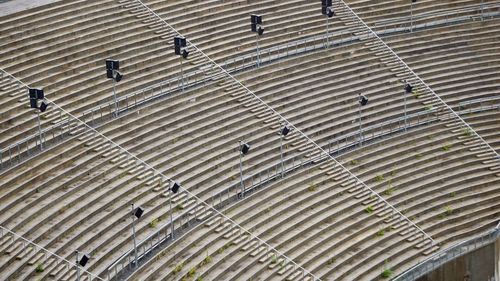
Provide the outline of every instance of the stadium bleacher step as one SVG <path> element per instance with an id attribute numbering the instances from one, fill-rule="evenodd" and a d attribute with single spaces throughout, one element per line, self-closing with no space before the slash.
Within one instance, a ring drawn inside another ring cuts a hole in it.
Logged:
<path id="1" fill-rule="evenodd" d="M 406 227 L 408 225 L 408 221 L 404 219 L 401 219 L 397 221 L 392 225 L 393 230 L 394 229 L 401 229 L 401 227 Z M 406 234 L 402 234 L 401 233 L 399 234 L 404 235 Z"/>
<path id="2" fill-rule="evenodd" d="M 281 269 L 276 273 L 281 276 L 293 269 L 295 267 L 291 264 L 289 264 L 283 267 L 281 267 Z"/>
<path id="3" fill-rule="evenodd" d="M 244 251 L 246 251 L 250 249 L 252 249 L 258 245 L 258 241 L 256 240 L 252 240 L 248 242 L 239 250 Z"/>
<path id="4" fill-rule="evenodd" d="M 420 249 L 424 248 L 426 246 L 431 243 L 432 243 L 431 240 L 427 239 L 425 239 L 425 240 L 421 242 L 416 245 L 415 244 L 415 248 Z"/>
<path id="5" fill-rule="evenodd" d="M 120 169 L 124 169 L 128 168 L 133 165 L 136 164 L 136 160 L 130 160 L 125 162 L 119 166 Z"/>
<path id="6" fill-rule="evenodd" d="M 440 248 L 440 247 L 436 245 L 434 246 L 433 246 L 429 248 L 422 253 L 427 256 L 428 256 L 433 253 L 437 252 Z"/>
<path id="7" fill-rule="evenodd" d="M 128 155 L 126 154 L 121 154 L 117 156 L 116 156 L 112 159 L 110 159 L 110 163 L 114 164 L 123 160 L 126 160 Z"/>
<path id="8" fill-rule="evenodd" d="M 340 175 L 343 171 L 343 170 L 335 166 L 332 167 L 325 171 L 325 173 L 327 176 L 331 176 L 335 181 L 335 177 Z"/>
<path id="9" fill-rule="evenodd" d="M 11 235 L 7 234 L 5 234 L 0 241 L 0 250 L 1 252 L 2 248 L 6 247 L 6 245 L 11 244 L 13 240 L 12 241 L 13 237 Z"/>
<path id="10" fill-rule="evenodd" d="M 273 115 L 273 112 L 272 111 L 268 109 L 268 110 L 264 112 L 257 115 L 257 118 L 261 119 Z"/>
<path id="11" fill-rule="evenodd" d="M 469 151 L 474 152 L 487 151 L 488 149 L 488 148 L 485 144 L 481 143 L 473 145 L 471 145 L 469 147 Z"/>
<path id="12" fill-rule="evenodd" d="M 89 140 L 90 138 L 94 137 L 94 133 L 95 134 L 93 131 L 89 131 L 82 136 L 78 138 L 78 141 L 85 142 Z"/>
<path id="13" fill-rule="evenodd" d="M 353 187 L 348 187 L 350 186 L 346 187 L 349 189 L 347 190 L 349 193 L 353 193 L 357 192 L 362 191 L 362 189 L 365 187 L 361 184 L 354 184 Z"/>
<path id="14" fill-rule="evenodd" d="M 365 190 L 362 192 L 356 195 L 355 196 L 356 199 L 360 199 L 365 197 L 369 197 L 372 193 L 371 191 L 367 189 L 368 190 Z"/>
<path id="15" fill-rule="evenodd" d="M 255 98 L 251 95 L 247 95 L 240 97 L 238 100 L 238 102 L 242 103 L 252 99 L 253 99 Z M 235 91 L 239 92 L 244 93 L 244 91 L 238 90 Z M 239 93 L 238 96 L 240 95 Z"/>
<path id="16" fill-rule="evenodd" d="M 147 186 L 151 186 L 154 185 L 158 186 L 161 181 L 161 176 L 156 176 L 154 177 L 148 181 L 146 183 Z"/>
<path id="17" fill-rule="evenodd" d="M 19 260 L 23 259 L 33 251 L 34 251 L 34 249 L 33 247 L 28 245 L 25 249 L 21 251 L 16 255 L 16 259 Z"/>
<path id="18" fill-rule="evenodd" d="M 115 148 L 111 150 L 102 154 L 101 157 L 106 158 L 111 156 L 119 152 L 121 150 L 117 148 Z"/>
<path id="19" fill-rule="evenodd" d="M 256 249 L 249 254 L 252 257 L 254 257 L 258 255 L 262 252 L 266 250 L 266 246 L 258 246 L 260 247 L 256 247 L 258 248 Z"/>
<path id="20" fill-rule="evenodd" d="M 271 261 L 271 262 L 268 266 L 269 269 L 273 269 L 277 266 L 282 264 L 284 261 L 284 259 L 282 258 L 280 258 L 275 261 L 276 262 Z"/>
<path id="21" fill-rule="evenodd" d="M 411 225 L 405 220 L 403 220 L 400 226 L 400 236 L 410 236 L 406 239 L 408 243 L 409 242 L 412 242 L 418 239 L 421 239 L 421 234 L 418 229 L 415 228 Z"/>
<path id="22" fill-rule="evenodd" d="M 202 221 L 210 217 L 213 213 L 214 212 L 209 209 L 205 210 L 203 210 L 198 213 L 196 217 L 198 221 Z"/>
<path id="23" fill-rule="evenodd" d="M 260 104 L 258 100 L 254 99 L 253 99 L 242 103 L 243 106 L 247 108 L 250 108 L 252 106 L 258 105 Z"/>
<path id="24" fill-rule="evenodd" d="M 28 101 L 29 100 L 28 97 L 24 96 L 22 96 L 22 97 L 18 99 L 18 103 L 20 103 L 24 104 L 25 109 L 26 108 L 30 108 L 30 105 Z"/>
<path id="25" fill-rule="evenodd" d="M 236 229 L 233 229 L 229 231 L 225 234 L 223 236 L 224 239 L 229 239 L 235 236 L 240 233 L 240 230 L 238 228 L 234 228 Z"/>
<path id="26" fill-rule="evenodd" d="M 102 138 L 96 135 L 95 137 L 85 143 L 86 148 L 87 147 L 94 146 L 98 146 L 104 142 L 105 140 Z"/>
<path id="27" fill-rule="evenodd" d="M 233 246 L 234 245 L 238 245 L 244 241 L 244 240 L 248 239 L 249 235 L 247 234 L 243 234 L 241 235 L 236 239 L 231 242 Z"/>
<path id="28" fill-rule="evenodd" d="M 187 197 L 187 193 L 183 192 L 182 193 L 178 193 L 172 197 L 172 203 L 175 204 L 176 204 L 186 199 Z"/>
<path id="29" fill-rule="evenodd" d="M 67 281 L 71 280 L 72 277 L 76 275 L 76 270 L 75 270 L 72 268 L 71 267 L 68 271 L 64 272 L 63 272 L 62 276 L 59 277 L 61 281 Z"/>
<path id="30" fill-rule="evenodd" d="M 339 181 L 349 177 L 350 176 L 347 172 L 341 171 L 342 172 L 338 175 L 333 177 L 333 178 L 335 181 Z"/>
<path id="31" fill-rule="evenodd" d="M 12 253 L 15 251 L 19 250 L 22 246 L 23 245 L 22 242 L 18 241 L 16 241 L 4 250 L 5 253 L 10 255 Z"/>
<path id="32" fill-rule="evenodd" d="M 19 87 L 18 84 L 14 83 L 11 83 L 7 85 L 2 87 L 1 89 L 2 91 L 6 91 L 13 90 Z"/>
<path id="33" fill-rule="evenodd" d="M 393 209 L 389 207 L 386 207 L 385 209 L 378 213 L 377 214 L 378 217 L 384 217 L 392 213 L 393 211 Z"/>
<path id="34" fill-rule="evenodd" d="M 49 272 L 49 276 L 51 277 L 55 277 L 56 275 L 54 273 L 58 265 L 57 260 L 56 262 L 55 258 L 50 257 L 49 260 L 50 261 L 46 263 L 46 271 Z"/>
<path id="35" fill-rule="evenodd" d="M 266 254 L 261 258 L 259 259 L 259 263 L 264 263 L 271 259 L 274 255 L 275 257 L 275 254 L 271 252 L 270 252 Z"/>
<path id="36" fill-rule="evenodd" d="M 38 252 L 38 253 L 34 255 L 31 259 L 28 260 L 27 264 L 31 266 L 37 263 L 38 263 L 39 260 L 42 260 L 40 259 L 46 255 L 42 252 Z"/>
<path id="37" fill-rule="evenodd" d="M 182 205 L 184 209 L 191 207 L 192 205 L 196 203 L 196 200 L 195 199 L 191 199 L 189 198 L 187 199 L 183 202 L 179 204 Z"/>
<path id="38" fill-rule="evenodd" d="M 15 91 L 11 91 L 9 94 L 9 97 L 15 97 L 22 96 L 24 93 L 23 92 L 14 90 Z"/>
<path id="39" fill-rule="evenodd" d="M 84 126 L 80 126 L 76 127 L 75 125 L 76 129 L 72 129 L 69 134 L 72 135 L 77 135 L 85 131 L 86 127 Z"/>
<path id="40" fill-rule="evenodd" d="M 95 152 L 100 152 L 107 149 L 111 146 L 111 143 L 107 142 L 108 141 L 103 140 L 101 144 L 102 145 L 99 145 L 95 148 L 92 150 Z"/>
<path id="41" fill-rule="evenodd" d="M 352 177 L 354 178 L 349 179 L 346 181 L 345 181 L 340 184 L 342 186 L 340 187 L 345 187 L 349 185 L 357 183 L 357 182 L 356 178 Z"/>
<path id="42" fill-rule="evenodd" d="M 319 169 L 322 170 L 328 169 L 327 171 L 329 171 L 329 169 L 333 168 L 334 168 L 334 164 L 332 162 L 328 162 L 324 164 L 319 166 Z"/>
<path id="43" fill-rule="evenodd" d="M 66 268 L 66 264 L 64 262 L 60 263 L 61 264 L 55 266 L 55 268 L 48 274 L 52 277 L 54 277 L 62 273 Z"/>
<path id="44" fill-rule="evenodd" d="M 229 222 L 224 222 L 223 224 L 215 229 L 215 232 L 219 233 L 220 232 L 224 230 L 229 226 L 232 224 Z"/>
<path id="45" fill-rule="evenodd" d="M 500 170 L 500 165 L 496 165 L 494 166 L 487 167 L 490 169 L 488 170 L 495 171 Z"/>
<path id="46" fill-rule="evenodd" d="M 214 216 L 212 219 L 205 223 L 206 228 L 207 227 L 211 227 L 213 225 L 221 222 L 221 217 L 219 216 Z"/>
<path id="47" fill-rule="evenodd" d="M 204 206 L 203 205 L 199 205 L 197 206 L 196 206 L 188 211 L 188 214 L 191 215 L 197 214 L 199 211 L 203 211 L 204 210 Z"/>
<path id="48" fill-rule="evenodd" d="M 301 277 L 301 276 L 303 272 L 299 270 L 296 270 L 295 272 L 285 279 L 288 281 L 293 281 L 300 277 Z"/>
<path id="49" fill-rule="evenodd" d="M 497 155 L 494 152 L 490 151 L 491 152 L 487 152 L 479 154 L 476 155 L 477 158 L 489 158 L 494 157 Z"/>
<path id="50" fill-rule="evenodd" d="M 137 177 L 138 180 L 142 180 L 148 177 L 153 175 L 154 174 L 153 170 L 147 170 L 146 172 L 142 173 L 138 176 Z"/>
<path id="51" fill-rule="evenodd" d="M 401 220 L 401 218 L 399 214 L 393 214 L 388 217 L 388 218 L 384 220 L 384 223 L 389 224 L 393 224 L 392 227 L 393 229 L 394 227 L 394 225 L 398 223 L 397 222 Z"/>
<path id="52" fill-rule="evenodd" d="M 279 118 L 278 116 L 273 114 L 273 115 L 270 116 L 264 119 L 263 122 L 265 124 L 274 123 L 272 122 L 276 122 L 280 119 Z M 271 125 L 270 128 L 271 129 L 272 129 Z"/>
<path id="53" fill-rule="evenodd" d="M 380 199 L 377 196 L 373 195 L 371 195 L 373 196 L 368 199 L 363 201 L 362 204 L 365 205 L 369 205 L 373 203 L 378 201 Z"/>
<path id="54" fill-rule="evenodd" d="M 500 161 L 497 159 L 490 159 L 482 161 L 483 164 L 487 164 L 500 163 Z"/>

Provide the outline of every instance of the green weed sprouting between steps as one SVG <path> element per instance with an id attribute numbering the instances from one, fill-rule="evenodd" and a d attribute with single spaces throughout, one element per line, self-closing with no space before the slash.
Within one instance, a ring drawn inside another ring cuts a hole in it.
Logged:
<path id="1" fill-rule="evenodd" d="M 317 184 L 311 183 L 308 187 L 308 191 L 311 192 L 313 192 L 317 190 Z"/>
<path id="2" fill-rule="evenodd" d="M 451 144 L 446 144 L 442 146 L 442 150 L 445 151 L 449 151 L 451 148 Z"/>
<path id="3" fill-rule="evenodd" d="M 385 269 L 384 269 L 381 275 L 382 278 L 389 278 L 391 277 L 393 273 L 391 269 L 387 268 Z"/>
<path id="4" fill-rule="evenodd" d="M 173 271 L 174 273 L 175 274 L 181 271 L 183 267 L 183 263 L 180 263 L 176 265 Z"/>
<path id="5" fill-rule="evenodd" d="M 158 224 L 160 220 L 158 219 L 160 218 L 156 218 L 154 219 L 149 223 L 149 227 L 151 228 L 155 228 Z"/>
<path id="6" fill-rule="evenodd" d="M 471 137 L 473 133 L 472 134 L 472 130 L 468 127 L 466 129 L 465 127 L 462 131 L 464 135 L 464 136 L 469 137 Z"/>
<path id="7" fill-rule="evenodd" d="M 44 269 L 43 264 L 39 263 L 35 269 L 35 272 L 39 273 L 44 272 Z"/>
<path id="8" fill-rule="evenodd" d="M 385 179 L 383 175 L 378 175 L 375 177 L 375 181 L 377 182 L 381 182 L 385 180 L 383 179 Z"/>

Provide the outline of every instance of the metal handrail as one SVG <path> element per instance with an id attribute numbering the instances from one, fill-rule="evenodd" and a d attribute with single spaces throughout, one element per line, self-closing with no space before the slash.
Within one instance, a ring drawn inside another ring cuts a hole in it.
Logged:
<path id="1" fill-rule="evenodd" d="M 400 65 L 403 66 L 408 73 L 412 78 L 416 79 L 418 84 L 422 86 L 430 93 L 447 109 L 473 133 L 496 155 L 498 159 L 500 159 L 500 155 L 462 118 L 438 95 L 411 69 L 404 61 L 404 60 L 397 55 L 392 48 L 390 48 L 360 17 L 342 0 L 335 0 L 344 6 L 355 18 L 361 25 L 361 27 L 366 29 L 369 33 L 367 38 L 369 39 L 373 37 L 380 45 L 388 51 L 390 55 L 397 59 Z"/>
<path id="2" fill-rule="evenodd" d="M 245 186 L 245 191 L 237 192 L 240 185 L 239 181 L 230 185 L 226 188 L 216 194 L 212 195 L 212 206 L 215 207 L 216 197 L 220 202 L 216 205 L 221 209 L 235 200 L 230 199 L 231 190 L 235 191 L 234 196 L 237 198 L 244 197 L 248 194 L 250 194 L 264 185 L 274 180 L 281 178 L 282 174 L 288 174 L 303 167 L 322 162 L 329 159 L 325 156 L 307 158 L 308 152 L 304 152 L 298 155 L 288 157 L 283 160 L 283 166 L 280 164 L 282 162 L 270 164 L 254 173 L 243 178 L 244 183 L 251 182 L 249 187 Z M 149 249 L 142 251 L 145 253 L 138 256 L 140 257 L 147 253 L 171 237 L 164 231 L 170 227 L 170 222 L 167 222 L 142 240 L 137 243 L 138 249 L 145 244 Z M 404 116 L 393 119 L 381 124 L 363 128 L 363 132 L 367 132 L 376 128 L 385 126 L 389 124 L 400 123 L 404 120 Z M 115 268 L 133 254 L 133 248 L 131 248 L 113 263 L 109 268 Z M 425 112 L 418 112 L 413 114 L 409 114 L 407 118 L 418 118 L 431 115 L 436 112 L 432 111 Z M 166 233 L 163 239 L 159 239 L 154 243 L 148 242 L 160 236 L 162 231 Z M 344 147 L 334 150 L 328 149 L 331 155 L 339 153 Z M 346 135 L 342 138 L 347 138 L 352 135 L 357 136 L 358 132 Z M 397 129 L 390 132 L 397 133 Z M 399 130 L 404 132 L 404 127 Z M 423 122 L 418 124 L 423 126 Z M 221 198 L 226 198 L 223 202 Z M 282 167 L 285 169 L 281 172 Z M 376 136 L 380 138 L 380 134 Z M 438 120 L 437 117 L 433 119 Z M 176 221 L 177 217 L 173 220 Z"/>
<path id="3" fill-rule="evenodd" d="M 111 140 L 86 124 L 76 117 L 75 117 L 55 104 L 51 103 L 76 121 L 82 123 L 85 127 L 96 135 L 103 138 L 127 154 L 146 167 L 152 170 L 168 180 L 172 181 L 171 179 L 166 177 L 160 172 L 155 169 Z M 246 87 L 237 80 L 230 74 L 207 56 L 204 53 L 189 42 L 191 46 L 195 48 L 209 60 L 213 65 L 217 67 L 237 84 L 244 88 L 250 94 L 264 105 L 275 114 L 280 117 L 281 120 L 288 123 L 292 126 L 293 125 L 266 103 Z M 401 217 L 406 219 L 409 223 L 413 225 L 433 242 L 433 239 L 424 232 L 410 220 L 385 200 L 377 193 L 367 186 L 346 168 L 332 157 L 329 158 L 341 167 L 354 178 L 382 200 L 386 205 L 395 210 Z M 229 221 L 254 237 L 265 245 L 271 248 L 276 252 L 288 259 L 288 258 L 256 236 L 252 234 L 232 220 L 219 212 L 217 212 Z M 300 134 L 311 143 L 320 149 L 323 153 L 327 152 L 306 135 L 296 128 L 299 133 Z M 156 16 L 168 26 L 178 32 L 174 29 L 152 10 L 139 0 L 136 0 L 149 10 L 152 14 Z M 305 271 L 307 271 L 306 269 L 298 265 L 292 260 L 290 258 L 290 261 Z M 319 279 L 309 272 L 307 273 L 317 279 Z M 200 199 L 193 195 L 196 199 L 201 201 Z M 201 203 L 207 205 L 203 200 Z M 25 84 L 18 80 L 22 84 L 27 87 Z M 183 189 L 188 193 L 190 194 L 187 190 Z M 459 116 L 459 118 L 463 121 Z"/>
<path id="4" fill-rule="evenodd" d="M 332 32 L 327 35 L 323 34 L 305 38 L 261 50 L 262 55 L 260 57 L 263 62 L 265 61 L 264 55 L 277 53 L 277 55 L 269 56 L 267 62 L 275 61 L 284 58 L 295 55 L 299 55 L 309 51 L 347 43 L 358 42 L 360 37 L 354 35 L 349 31 L 341 30 L 343 31 Z M 138 108 L 149 102 L 160 98 L 175 91 L 179 91 L 181 86 L 181 77 L 173 77 L 120 97 L 117 100 L 118 104 L 125 103 L 127 107 L 119 109 L 119 114 L 133 109 Z M 113 116 L 114 102 L 111 101 L 106 103 L 98 105 L 93 108 L 86 110 L 82 114 L 81 119 L 92 126 L 95 126 L 95 116 L 100 116 L 100 119 Z M 258 63 L 256 59 L 256 52 L 243 55 L 230 59 L 222 63 L 225 69 L 229 71 L 239 71 L 245 68 L 255 67 Z M 2 155 L 9 155 L 9 159 L 19 157 L 19 152 L 17 156 L 11 156 L 11 151 L 17 148 L 18 152 L 21 150 L 19 147 L 24 147 L 28 150 L 30 140 L 34 141 L 34 147 L 37 147 L 37 135 L 33 135 L 15 143 L 6 148 L 0 150 L 0 169 L 3 169 Z M 198 74 L 205 76 L 207 68 L 200 71 L 196 70 L 186 72 L 184 75 L 187 82 L 184 87 L 189 87 L 194 86 L 212 79 L 211 77 L 198 79 Z M 60 129 L 64 124 L 57 123 L 46 129 L 42 130 L 43 135 L 51 129 Z M 425 17 L 430 15 L 441 14 L 449 15 L 449 12 L 429 12 L 416 17 Z M 469 8 L 460 8 L 454 10 L 461 11 L 475 11 L 479 8 L 476 6 Z M 326 39 L 326 37 L 340 37 L 339 40 Z M 486 4 L 485 8 L 495 7 L 494 4 Z M 18 79 L 7 73 L 10 77 L 20 83 Z M 306 43 L 313 43 L 312 48 L 307 46 Z M 327 43 L 315 44 L 319 40 Z M 173 84 L 176 84 L 176 88 L 171 89 Z M 91 121 L 86 121 L 89 115 Z M 382 30 L 379 34 L 386 34 Z M 232 63 L 234 68 L 229 68 Z M 306 47 L 297 48 L 302 45 Z M 190 77 L 195 77 L 194 81 Z M 379 21 L 374 24 L 378 25 Z M 496 13 L 500 15 L 500 11 Z M 459 104 L 459 112 L 461 112 Z M 240 61 L 241 65 L 237 64 Z"/>
<path id="5" fill-rule="evenodd" d="M 464 8 L 456 8 L 448 9 L 445 11 L 436 11 L 426 12 L 419 14 L 415 14 L 412 16 L 408 16 L 408 15 L 400 17 L 374 22 L 374 26 L 379 26 L 388 24 L 401 23 L 407 23 L 412 17 L 414 22 L 420 19 L 438 16 L 444 16 L 453 15 L 458 13 L 471 12 L 483 11 L 485 9 L 491 9 L 500 8 L 500 3 L 489 3 L 485 4 L 474 5 Z"/>
<path id="6" fill-rule="evenodd" d="M 62 262 L 66 263 L 67 265 L 71 267 L 77 268 L 80 267 L 76 264 L 66 259 L 47 249 L 27 239 L 8 229 L 7 228 L 0 225 L 0 238 L 3 238 L 6 234 L 7 233 L 20 240 L 23 242 L 23 248 L 26 249 L 27 245 L 32 245 L 33 247 L 42 251 L 47 255 L 47 254 Z M 96 275 L 82 268 L 79 269 L 86 274 L 87 274 L 90 280 L 94 280 L 92 279 L 99 280 L 103 281 L 105 280 Z"/>
<path id="7" fill-rule="evenodd" d="M 462 108 L 465 108 L 469 106 L 469 105 L 480 104 L 480 108 L 479 110 L 475 110 L 475 112 L 479 111 L 483 111 L 495 108 L 499 108 L 500 109 L 500 96 L 497 96 L 493 97 L 482 98 L 461 102 L 458 105 L 458 110 L 459 114 L 462 114 Z M 488 106 L 483 109 L 483 103 L 492 102 L 496 102 L 494 101 L 498 101 L 499 103 L 498 105 L 494 105 Z M 466 108 L 464 113 L 470 113 L 472 109 L 471 109 L 467 112 Z"/>
<path id="8" fill-rule="evenodd" d="M 486 232 L 475 237 L 458 243 L 436 253 L 429 257 L 425 260 L 405 271 L 393 279 L 393 281 L 412 281 L 438 268 L 447 262 L 448 262 L 475 250 L 495 242 L 500 236 L 500 221 L 497 226 L 492 230 Z"/>
<path id="9" fill-rule="evenodd" d="M 349 174 L 350 178 L 354 179 L 366 189 L 370 191 L 373 195 L 377 197 L 379 202 L 381 202 L 394 211 L 394 214 L 399 216 L 422 233 L 424 238 L 426 237 L 434 244 L 434 240 L 425 232 L 380 195 L 362 181 L 348 169 L 333 157 L 313 140 L 290 122 L 283 116 L 270 106 L 252 91 L 244 85 L 221 66 L 214 61 L 201 50 L 191 43 L 189 39 L 187 41 L 190 47 L 193 48 L 208 60 L 212 65 L 216 67 L 228 77 L 232 80 L 234 84 L 242 88 L 256 100 L 266 107 L 280 119 L 282 123 L 288 124 L 292 127 L 304 138 L 315 147 L 321 151 L 320 155 L 328 155 L 328 158 Z M 218 211 L 214 210 L 220 215 L 236 226 L 253 237 L 266 246 L 276 252 L 279 256 L 283 257 L 309 274 L 316 280 L 322 280 L 313 274 L 279 251 L 252 233 Z M 162 22 L 169 28 L 179 35 L 180 33 L 140 0 L 133 0 L 139 3 L 152 14 Z"/>

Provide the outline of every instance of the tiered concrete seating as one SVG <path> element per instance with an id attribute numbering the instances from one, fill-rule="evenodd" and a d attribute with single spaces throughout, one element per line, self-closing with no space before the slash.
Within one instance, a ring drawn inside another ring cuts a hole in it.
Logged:
<path id="1" fill-rule="evenodd" d="M 410 36 L 396 36 L 387 38 L 388 43 L 430 86 L 439 95 L 451 106 L 456 106 L 459 102 L 478 98 L 495 96 L 498 88 L 498 82 L 494 79 L 498 74 L 499 56 L 497 42 L 499 37 L 493 31 L 499 27 L 496 20 L 481 22 L 469 23 L 456 26 L 416 32 Z"/>
<path id="2" fill-rule="evenodd" d="M 168 219 L 167 187 L 154 172 L 93 133 L 81 131 L 30 161 L 0 172 L 0 224 L 70 260 L 75 250 L 90 252 L 92 258 L 87 269 L 104 277 L 108 266 L 132 247 L 130 203 L 146 207 L 146 212 L 137 225 L 138 240 L 145 237 Z M 0 66 L 33 86 L 44 86 L 50 99 L 76 115 L 89 108 L 111 99 L 110 82 L 105 79 L 102 61 L 111 56 L 121 60 L 125 78 L 118 88 L 121 95 L 176 75 L 177 58 L 171 53 L 171 39 L 173 32 L 151 18 L 140 8 L 129 1 L 81 1 L 75 14 L 73 1 L 62 1 L 37 12 L 20 14 L 0 19 L 3 52 Z M 422 241 L 414 229 L 408 229 L 371 195 L 353 182 L 344 171 L 327 162 L 297 172 L 231 207 L 227 215 L 323 279 L 361 280 L 377 278 L 385 266 L 400 272 L 437 249 Z M 251 153 L 244 157 L 244 175 L 255 174 L 267 166 L 279 163 L 279 123 L 269 110 L 246 94 L 242 88 L 229 80 L 217 79 L 197 88 L 189 89 L 97 126 L 97 130 L 207 202 L 213 202 L 214 196 L 239 182 L 237 143 L 242 139 L 251 144 Z M 454 121 L 442 121 L 364 147 L 341 158 L 353 171 L 436 239 L 441 248 L 490 227 L 498 217 L 497 195 L 498 167 L 486 150 Z M 363 110 L 364 127 L 403 116 L 403 93 L 400 78 L 363 42 L 285 60 L 237 75 L 245 85 L 326 149 L 332 138 L 357 131 L 357 94 L 361 92 L 370 97 L 370 105 Z M 206 5 L 185 1 L 145 1 L 218 62 L 253 51 L 254 35 L 248 31 L 248 13 L 256 12 L 264 14 L 267 30 L 261 45 L 270 46 L 324 32 L 325 19 L 319 14 L 319 4 L 308 1 L 265 1 L 257 3 L 208 1 Z M 288 264 L 282 264 L 282 257 L 273 257 L 245 233 L 240 233 L 216 217 L 176 240 L 131 277 L 138 280 L 180 280 L 184 277 L 200 277 L 206 280 L 281 279 L 300 280 L 300 273 Z M 75 279 L 75 271 L 47 260 L 36 252 L 25 252 L 16 241 L 2 239 L 0 271 L 12 279 L 36 278 Z M 3 77 L 0 85 L 3 108 L 1 144 L 7 144 L 33 132 L 35 124 L 22 89 Z M 445 57 L 436 51 L 424 64 L 415 59 L 415 66 L 435 87 L 446 86 L 461 74 L 443 75 L 453 57 L 437 66 L 429 61 Z M 181 193 L 173 197 L 177 215 L 195 213 L 205 218 L 214 213 L 199 208 L 195 201 Z M 285 140 L 285 158 L 309 151 L 311 156 L 319 153 L 293 131 Z M 479 55 L 485 62 L 468 72 L 468 76 L 491 71 L 479 81 L 492 81 L 494 56 Z M 463 24 L 470 40 L 496 40 L 494 36 L 475 24 Z M 392 38 L 404 57 L 413 57 L 423 46 L 407 46 L 407 37 Z M 496 146 L 494 123 L 470 118 Z M 418 98 L 408 97 L 408 112 L 424 112 L 427 106 Z M 463 90 L 458 97 L 444 96 L 454 102 L 490 95 Z M 194 69 L 205 63 L 196 52 L 186 68 Z M 470 52 L 495 48 L 479 42 Z M 51 124 L 58 116 L 48 112 L 43 125 Z M 33 270 L 41 262 L 47 268 L 42 274 Z M 438 46 L 444 43 L 434 34 L 429 37 Z M 51 14 L 40 24 L 35 15 Z M 369 206 L 373 208 L 374 215 L 364 211 Z M 492 29 L 496 26 L 493 21 L 485 23 Z M 206 33 L 206 24 L 212 24 L 212 29 Z M 479 200 L 484 208 L 474 208 Z M 336 23 L 336 30 L 347 28 Z"/>
<path id="3" fill-rule="evenodd" d="M 479 112 L 464 115 L 464 119 L 489 143 L 497 152 L 500 151 L 500 140 L 498 135 L 498 131 L 500 122 L 499 121 L 500 115 L 498 110 L 493 110 L 489 111 Z"/>
<path id="4" fill-rule="evenodd" d="M 403 116 L 404 112 L 404 103 L 403 84 L 387 67 L 383 65 L 373 52 L 365 49 L 363 44 L 358 44 L 345 48 L 337 48 L 333 50 L 327 50 L 303 57 L 296 58 L 248 72 L 237 76 L 240 80 L 271 106 L 277 110 L 296 126 L 311 136 L 315 136 L 315 141 L 326 148 L 329 142 L 338 137 L 358 130 L 358 94 L 361 93 L 370 98 L 369 106 L 363 107 L 362 112 L 363 126 L 370 126 Z M 408 94 L 407 99 L 407 106 L 408 114 L 425 112 L 426 108 L 418 99 Z M 296 141 L 292 145 L 305 149 L 303 141 Z"/>
<path id="5" fill-rule="evenodd" d="M 411 2 L 402 0 L 384 1 L 352 0 L 344 0 L 361 18 L 375 30 L 380 31 L 394 28 L 403 27 L 410 28 L 411 11 L 413 14 L 414 26 L 432 25 L 433 22 L 450 20 L 460 16 L 466 16 L 479 19 L 481 13 L 477 11 L 470 11 L 474 8 L 479 8 L 480 5 L 497 4 L 499 1 L 491 0 L 480 1 L 470 0 L 464 0 L 452 1 L 454 0 L 441 1 L 438 3 L 431 1 L 418 1 L 413 4 L 413 9 L 411 9 Z M 450 15 L 450 10 L 462 10 L 462 12 L 452 12 Z M 489 9 L 483 12 L 491 12 Z"/>
<path id="6" fill-rule="evenodd" d="M 212 58 L 219 62 L 223 59 L 256 51 L 255 34 L 250 31 L 250 14 L 255 13 L 262 15 L 265 28 L 265 33 L 260 40 L 259 44 L 263 48 L 295 40 L 325 33 L 326 29 L 326 22 L 321 13 L 321 5 L 316 2 L 302 0 L 284 1 L 269 0 L 256 2 L 240 1 L 233 1 L 229 4 L 221 1 L 205 1 L 203 5 L 192 1 L 168 1 L 148 0 L 144 2 L 181 33 L 185 35 Z M 335 30 L 338 24 L 332 23 L 330 29 Z"/>
<path id="7" fill-rule="evenodd" d="M 421 253 L 430 254 L 436 247 L 429 248 L 416 231 L 408 228 L 396 217 L 390 217 L 391 211 L 383 208 L 369 192 L 363 190 L 337 169 L 329 168 L 331 164 L 323 164 L 287 177 L 286 181 L 277 183 L 230 208 L 226 213 L 249 230 L 284 253 L 316 275 L 326 280 L 374 280 L 386 268 L 390 268 L 396 274 L 410 267 L 423 257 Z M 500 195 L 497 188 L 500 178 L 491 173 L 488 157 L 471 145 L 469 137 L 448 122 L 427 126 L 398 137 L 389 139 L 343 156 L 342 160 L 364 181 L 370 185 L 432 236 L 442 248 L 472 236 L 495 225 L 500 209 L 494 198 Z M 284 278 L 299 280 L 300 272 L 294 272 L 290 264 L 281 264 L 283 258 L 268 256 L 264 247 L 259 247 L 252 237 L 231 228 L 231 225 L 219 219 L 212 219 L 205 227 L 200 226 L 187 237 L 181 239 L 186 243 L 174 243 L 154 258 L 155 262 L 140 269 L 131 279 L 158 280 L 179 280 L 186 276 L 208 280 L 223 279 L 234 280 L 245 279 L 280 280 Z M 368 206 L 374 207 L 375 213 L 371 215 L 362 210 Z M 476 208 L 478 201 L 483 208 Z"/>

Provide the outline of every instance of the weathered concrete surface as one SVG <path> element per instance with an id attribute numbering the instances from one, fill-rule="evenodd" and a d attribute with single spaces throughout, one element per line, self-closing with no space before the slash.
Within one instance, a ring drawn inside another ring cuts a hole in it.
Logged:
<path id="1" fill-rule="evenodd" d="M 0 0 L 0 17 L 10 14 L 29 9 L 55 2 L 62 1 L 60 0 Z"/>
<path id="2" fill-rule="evenodd" d="M 445 264 L 441 267 L 426 275 L 416 280 L 419 281 L 488 281 L 495 276 L 495 244 L 490 244 L 490 245 L 483 247 L 464 256 L 458 258 Z"/>

